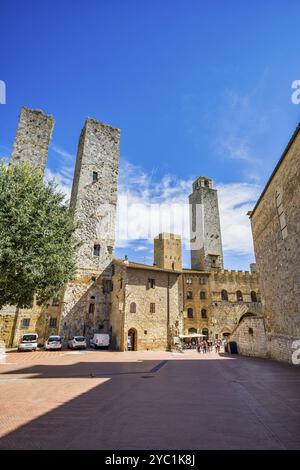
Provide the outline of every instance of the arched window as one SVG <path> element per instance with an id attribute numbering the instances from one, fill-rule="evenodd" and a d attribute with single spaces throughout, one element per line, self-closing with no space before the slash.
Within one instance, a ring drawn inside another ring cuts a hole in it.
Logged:
<path id="1" fill-rule="evenodd" d="M 228 301 L 228 293 L 227 291 L 223 289 L 221 292 L 221 299 L 225 301 Z"/>
<path id="2" fill-rule="evenodd" d="M 207 310 L 205 309 L 201 309 L 201 318 L 206 319 L 207 317 Z"/>
<path id="3" fill-rule="evenodd" d="M 133 301 L 130 305 L 130 313 L 136 313 L 136 303 L 134 302 Z"/>
<path id="4" fill-rule="evenodd" d="M 89 314 L 93 314 L 95 310 L 95 305 L 94 303 L 90 303 L 89 306 Z"/>
<path id="5" fill-rule="evenodd" d="M 206 299 L 206 292 L 204 291 L 200 291 L 200 299 L 202 300 Z"/>
<path id="6" fill-rule="evenodd" d="M 189 328 L 188 330 L 188 334 L 197 334 L 197 329 L 193 328 Z"/>
<path id="7" fill-rule="evenodd" d="M 204 338 L 207 339 L 209 338 L 209 332 L 207 328 L 205 328 L 202 330 L 202 334 L 206 337 Z"/>
<path id="8" fill-rule="evenodd" d="M 236 293 L 237 300 L 238 302 L 242 302 L 243 300 L 243 295 L 241 291 L 239 289 Z"/>
<path id="9" fill-rule="evenodd" d="M 193 298 L 193 292 L 191 291 L 187 291 L 186 295 L 188 300 L 194 299 Z"/>
<path id="10" fill-rule="evenodd" d="M 257 295 L 255 291 L 251 291 L 251 301 L 253 302 L 257 302 Z"/>
<path id="11" fill-rule="evenodd" d="M 193 309 L 192 308 L 188 308 L 187 310 L 187 314 L 188 318 L 193 318 Z"/>

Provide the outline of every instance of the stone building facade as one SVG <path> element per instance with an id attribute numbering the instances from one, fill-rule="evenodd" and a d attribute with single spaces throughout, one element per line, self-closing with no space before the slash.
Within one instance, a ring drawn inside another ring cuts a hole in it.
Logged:
<path id="1" fill-rule="evenodd" d="M 123 351 L 131 347 L 132 350 L 164 350 L 172 348 L 174 336 L 178 336 L 182 330 L 182 296 L 180 279 L 182 271 L 177 271 L 123 261 L 114 261 L 114 267 L 112 301 L 112 308 L 110 320 L 112 342 L 112 346 L 116 349 Z"/>
<path id="2" fill-rule="evenodd" d="M 229 336 L 236 326 L 243 315 L 250 312 L 254 314 L 260 314 L 261 308 L 257 273 L 248 272 L 223 270 L 202 272 L 185 269 L 183 273 L 184 322 L 184 333 L 198 333 L 203 334 L 211 339 L 223 339 Z"/>
<path id="3" fill-rule="evenodd" d="M 41 308 L 34 303 L 32 310 L 20 311 L 16 318 L 14 308 L 3 309 L 0 313 L 0 336 L 9 345 L 12 325 L 17 318 L 15 344 L 22 333 L 33 331 L 38 332 L 41 344 L 50 334 L 61 334 L 64 339 L 76 334 L 85 335 L 88 339 L 96 332 L 110 333 L 113 347 L 120 350 L 133 349 L 168 349 L 173 346 L 174 338 L 184 334 L 202 334 L 211 339 L 222 338 L 233 332 L 243 315 L 260 313 L 260 295 L 258 289 L 258 276 L 253 266 L 252 272 L 237 272 L 224 270 L 217 192 L 212 186 L 211 179 L 199 176 L 193 184 L 193 191 L 189 199 L 191 206 L 191 269 L 182 269 L 182 253 L 180 235 L 161 233 L 154 240 L 154 265 L 146 265 L 115 259 L 114 253 L 120 135 L 120 130 L 88 118 L 80 135 L 70 204 L 78 222 L 77 237 L 81 243 L 77 255 L 77 271 L 73 280 L 67 284 L 58 297 Z M 23 108 L 11 161 L 29 162 L 35 168 L 44 169 L 54 120 L 39 111 Z"/>
<path id="4" fill-rule="evenodd" d="M 300 339 L 300 126 L 298 126 L 282 155 L 259 199 L 254 209 L 250 214 L 254 245 L 259 275 L 263 314 L 265 323 L 268 356 L 274 359 L 291 362 L 294 350 L 293 342 Z"/>

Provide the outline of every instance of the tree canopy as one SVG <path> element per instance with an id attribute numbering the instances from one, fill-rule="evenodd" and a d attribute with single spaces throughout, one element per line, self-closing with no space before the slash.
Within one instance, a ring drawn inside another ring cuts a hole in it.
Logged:
<path id="1" fill-rule="evenodd" d="M 76 226 L 73 214 L 66 204 L 64 195 L 58 192 L 53 181 L 44 184 L 43 174 L 26 164 L 16 165 L 8 165 L 0 162 L 0 308 L 7 304 L 14 305 L 20 308 L 28 308 L 32 306 L 35 294 L 38 303 L 45 303 L 51 298 L 56 296 L 65 283 L 73 277 L 75 270 L 75 255 L 78 244 L 74 236 Z"/>

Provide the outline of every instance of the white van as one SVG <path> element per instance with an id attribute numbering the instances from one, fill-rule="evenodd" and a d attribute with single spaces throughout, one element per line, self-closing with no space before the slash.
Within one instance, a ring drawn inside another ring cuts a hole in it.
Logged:
<path id="1" fill-rule="evenodd" d="M 38 337 L 37 333 L 25 333 L 27 334 L 23 334 L 20 340 L 18 347 L 18 351 L 25 351 L 27 350 L 36 351 L 38 346 Z"/>
<path id="2" fill-rule="evenodd" d="M 90 347 L 97 348 L 99 348 L 108 349 L 110 342 L 110 335 L 108 334 L 102 334 L 96 333 L 98 334 L 94 334 L 93 338 L 90 341 Z"/>

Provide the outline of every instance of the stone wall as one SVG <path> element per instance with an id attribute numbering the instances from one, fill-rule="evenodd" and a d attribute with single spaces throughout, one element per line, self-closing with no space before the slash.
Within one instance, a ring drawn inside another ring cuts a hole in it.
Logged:
<path id="1" fill-rule="evenodd" d="M 54 118 L 45 114 L 41 111 L 22 107 L 12 153 L 11 160 L 14 163 L 28 163 L 44 171 L 48 153 L 48 149 L 54 125 Z"/>
<path id="2" fill-rule="evenodd" d="M 228 341 L 235 341 L 237 344 L 239 354 L 247 356 L 262 357 L 268 357 L 267 339 L 265 330 L 264 321 L 263 317 L 248 316 L 242 319 L 231 335 Z"/>
<path id="3" fill-rule="evenodd" d="M 263 311 L 269 342 L 270 356 L 278 360 L 289 360 L 293 352 L 291 345 L 293 338 L 300 339 L 300 183 L 300 129 L 298 128 L 287 147 L 278 166 L 274 172 L 251 216 L 251 220 L 255 251 L 259 276 Z"/>

